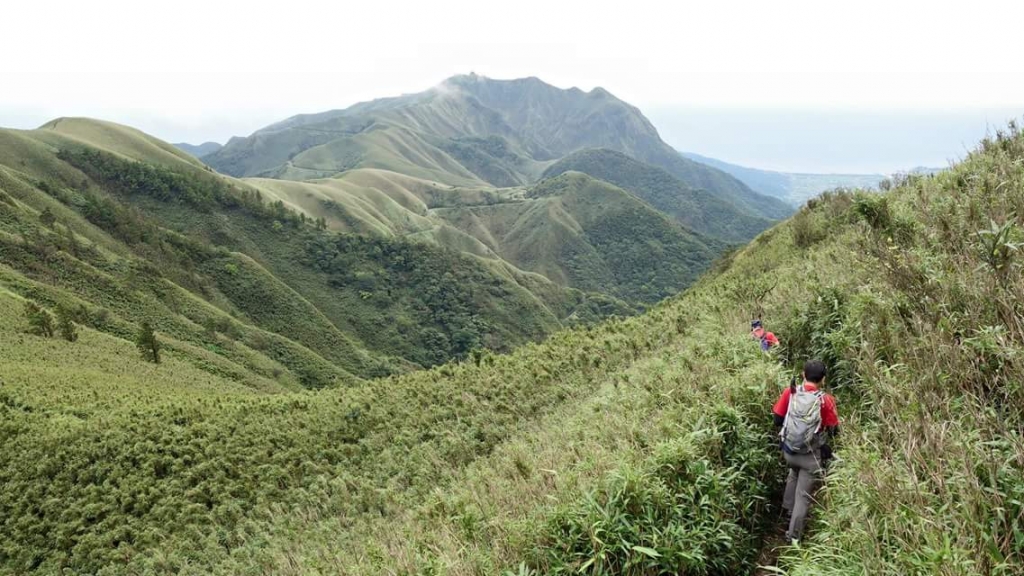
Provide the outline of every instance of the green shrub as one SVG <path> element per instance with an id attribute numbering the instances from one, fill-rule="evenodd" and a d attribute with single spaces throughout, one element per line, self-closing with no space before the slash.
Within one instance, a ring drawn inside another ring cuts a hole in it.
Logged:
<path id="1" fill-rule="evenodd" d="M 47 311 L 34 302 L 28 300 L 25 304 L 25 314 L 29 324 L 29 331 L 36 335 L 46 337 L 53 337 L 55 330 L 53 316 Z"/>
<path id="2" fill-rule="evenodd" d="M 793 235 L 794 243 L 798 248 L 808 248 L 824 239 L 827 234 L 827 229 L 825 223 L 821 217 L 807 207 L 799 211 L 793 218 L 791 223 Z"/>
<path id="3" fill-rule="evenodd" d="M 140 326 L 135 340 L 136 346 L 144 359 L 151 362 L 156 363 L 160 363 L 160 351 L 161 345 L 152 327 L 148 321 L 144 321 Z"/>
<path id="4" fill-rule="evenodd" d="M 69 342 L 75 342 L 78 338 L 78 330 L 73 319 L 76 313 L 63 306 L 57 307 L 57 325 L 62 337 Z"/>

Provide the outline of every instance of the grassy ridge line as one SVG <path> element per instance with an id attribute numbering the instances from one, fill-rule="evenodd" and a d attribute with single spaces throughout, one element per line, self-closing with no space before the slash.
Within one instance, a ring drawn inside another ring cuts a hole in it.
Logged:
<path id="1" fill-rule="evenodd" d="M 69 292 L 134 320 L 149 314 L 157 329 L 208 347 L 223 344 L 210 337 L 195 338 L 207 320 L 231 328 L 238 336 L 248 336 L 260 330 L 246 330 L 243 323 L 225 317 L 237 309 L 226 295 L 196 273 L 196 263 L 227 255 L 225 251 L 162 227 L 162 218 L 141 215 L 135 206 L 128 206 L 111 199 L 109 189 L 100 191 L 92 181 L 37 141 L 29 148 L 46 161 L 46 169 L 39 174 L 48 179 L 26 185 L 24 176 L 3 182 L 13 200 L 0 206 L 3 218 L 1 227 L 15 234 L 0 246 L 6 262 L 24 274 L 44 284 L 60 282 L 60 291 Z M 222 183 L 220 178 L 200 173 L 181 174 L 127 160 L 90 148 L 63 149 L 64 157 L 82 162 L 84 158 L 102 159 L 102 168 L 132 166 L 131 172 L 117 174 L 124 181 L 118 186 L 149 190 L 148 194 L 168 194 L 167 182 L 173 178 L 176 186 L 189 190 L 189 203 L 208 202 L 212 196 L 226 197 L 237 191 Z M 351 345 L 328 350 L 340 366 L 333 366 L 310 350 L 297 350 L 294 342 L 280 342 L 280 336 L 260 333 L 259 340 L 274 340 L 267 355 L 283 361 L 305 384 L 320 385 L 333 380 L 346 381 L 353 379 L 347 368 L 359 369 L 365 365 L 365 351 L 353 350 Z M 43 130 L 30 133 L 41 139 L 67 145 L 66 137 Z M 53 211 L 57 224 L 53 228 L 41 225 L 37 215 L 45 209 Z M 22 136 L 5 130 L 0 137 Z M 59 180 L 49 180 L 54 173 L 61 175 Z M 13 157 L 11 165 L 24 166 Z M 346 338 L 335 333 L 335 342 Z M 212 303 L 193 297 L 198 294 Z"/>
<path id="2" fill-rule="evenodd" d="M 253 188 L 223 182 L 221 178 L 198 172 L 181 172 L 133 162 L 88 148 L 62 149 L 59 156 L 85 170 L 91 177 L 69 175 L 59 184 L 41 184 L 47 196 L 30 187 L 22 199 L 36 205 L 57 196 L 66 206 L 75 206 L 95 224 L 134 247 L 135 257 L 129 261 L 144 276 L 164 276 L 247 322 L 272 330 L 309 349 L 307 354 L 321 357 L 320 362 L 298 357 L 274 343 L 266 353 L 285 364 L 309 388 L 350 380 L 343 371 L 366 378 L 408 369 L 414 365 L 433 365 L 488 344 L 504 349 L 529 339 L 538 339 L 561 324 L 548 307 L 571 309 L 579 295 L 546 289 L 543 303 L 507 273 L 496 277 L 478 260 L 438 248 L 402 240 L 376 239 L 367 246 L 345 245 L 339 262 L 331 263 L 326 245 L 332 234 L 314 229 L 309 221 L 277 204 L 267 205 Z M 456 293 L 451 299 L 426 305 L 421 296 L 432 289 Z M 30 214 L 21 213 L 22 228 L 42 228 Z M 245 259 L 227 252 L 244 252 L 260 265 Z M 459 280 L 446 283 L 446 272 L 452 272 Z M 167 291 L 153 291 L 159 300 Z M 66 162 L 54 162 L 67 170 Z M 329 360 L 335 367 L 321 366 Z"/>

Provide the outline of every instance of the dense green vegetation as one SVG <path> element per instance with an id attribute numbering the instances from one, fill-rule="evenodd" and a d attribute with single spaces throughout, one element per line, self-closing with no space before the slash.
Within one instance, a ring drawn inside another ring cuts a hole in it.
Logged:
<path id="1" fill-rule="evenodd" d="M 543 177 L 550 178 L 571 170 L 581 172 L 623 188 L 660 211 L 672 217 L 688 228 L 706 236 L 733 243 L 745 242 L 771 225 L 771 220 L 746 214 L 708 191 L 693 189 L 663 169 L 634 160 L 622 153 L 603 149 L 589 149 L 580 151 L 563 158 L 545 170 Z"/>
<path id="2" fill-rule="evenodd" d="M 775 498 L 784 473 L 772 436 L 769 407 L 801 359 L 819 356 L 830 365 L 829 389 L 837 396 L 845 430 L 805 542 L 780 550 L 777 569 L 793 574 L 1017 574 L 1024 570 L 1024 436 L 1024 321 L 1024 268 L 1019 260 L 1024 202 L 1024 134 L 1011 127 L 946 173 L 903 178 L 887 193 L 829 193 L 810 202 L 794 217 L 721 260 L 694 287 L 638 316 L 563 331 L 503 355 L 476 349 L 463 362 L 316 390 L 298 390 L 299 379 L 249 343 L 271 334 L 247 318 L 216 313 L 221 291 L 207 299 L 138 267 L 131 250 L 92 227 L 77 211 L 0 167 L 0 356 L 4 370 L 0 401 L 0 570 L 6 573 L 139 574 L 729 574 L 753 572 L 776 528 Z M 385 291 L 410 275 L 403 250 L 374 240 L 321 235 L 310 225 L 292 231 L 323 276 L 359 284 L 367 272 L 386 273 Z M 77 342 L 32 333 L 30 319 L 37 309 L 54 313 L 61 304 L 81 320 Z M 134 349 L 133 309 L 152 315 L 164 353 L 159 364 L 147 362 Z M 758 314 L 781 337 L 782 347 L 764 355 L 747 334 L 749 318 Z M 459 312 L 476 293 L 449 289 L 429 296 L 451 303 L 455 328 L 471 320 Z M 232 268 L 257 261 L 238 258 L 215 262 L 229 276 Z M 347 259 L 377 246 L 383 252 L 371 262 Z M 206 342 L 186 327 L 209 319 Z M 567 194 L 546 195 L 544 185 L 533 190 L 534 202 Z M 52 209 L 52 229 L 41 221 L 42 205 Z M 565 173 L 591 191 L 591 178 Z M 65 226 L 80 247 L 76 258 Z"/>
<path id="3" fill-rule="evenodd" d="M 943 174 L 908 177 L 886 196 L 841 197 L 815 206 L 810 217 L 834 223 L 855 221 L 859 235 L 849 240 L 879 277 L 861 289 L 819 293 L 821 299 L 790 319 L 789 334 L 804 333 L 797 353 L 809 349 L 834 358 L 851 392 L 864 406 L 852 419 L 853 435 L 843 442 L 845 463 L 833 473 L 812 546 L 785 554 L 784 563 L 795 574 L 889 573 L 1014 574 L 1024 569 L 1024 536 L 1021 532 L 1024 453 L 1020 352 L 1022 348 L 1020 293 L 1024 280 L 1016 246 L 1024 234 L 1016 217 L 1024 206 L 1024 136 L 1013 125 L 1009 131 L 984 142 L 967 160 Z"/>
<path id="4" fill-rule="evenodd" d="M 478 348 L 505 349 L 517 336 L 505 327 L 529 320 L 531 311 L 526 302 L 518 298 L 509 284 L 498 281 L 483 266 L 469 266 L 462 255 L 450 250 L 372 237 L 339 235 L 332 237 L 311 238 L 307 243 L 304 257 L 314 267 L 328 276 L 328 283 L 334 287 L 348 287 L 358 291 L 361 298 L 377 300 L 379 308 L 393 313 L 400 306 L 408 309 L 408 319 L 392 317 L 388 323 L 376 326 L 377 333 L 368 342 L 384 344 L 391 338 L 404 338 L 409 343 L 401 355 L 425 366 L 443 363 L 451 358 L 465 358 L 468 353 Z M 534 333 L 543 334 L 545 325 L 533 326 Z"/>
<path id="5" fill-rule="evenodd" d="M 611 285 L 612 293 L 620 297 L 652 303 L 679 292 L 683 287 L 690 285 L 711 262 L 720 248 L 716 242 L 695 235 L 675 225 L 668 219 L 622 191 L 578 174 L 566 174 L 543 181 L 529 190 L 528 197 L 557 202 L 560 208 L 572 216 L 582 230 L 581 238 L 586 243 L 565 242 L 556 248 L 564 253 L 569 275 L 577 286 L 592 290 L 605 290 Z"/>

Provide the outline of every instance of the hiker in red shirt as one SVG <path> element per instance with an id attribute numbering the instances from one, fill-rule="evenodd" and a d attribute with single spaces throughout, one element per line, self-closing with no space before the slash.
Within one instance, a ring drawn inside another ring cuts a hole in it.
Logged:
<path id="1" fill-rule="evenodd" d="M 808 508 L 816 485 L 824 473 L 825 463 L 831 456 L 831 450 L 827 443 L 828 439 L 839 433 L 839 419 L 834 397 L 821 390 L 826 374 L 826 368 L 821 361 L 811 360 L 805 363 L 803 371 L 803 383 L 798 386 L 795 380 L 783 391 L 773 408 L 774 423 L 780 428 L 780 446 L 789 470 L 783 502 L 783 508 L 790 512 L 790 522 L 786 537 L 791 543 L 799 540 L 802 536 Z"/>
<path id="2" fill-rule="evenodd" d="M 765 330 L 760 320 L 754 320 L 751 324 L 751 333 L 752 337 L 759 341 L 762 350 L 767 351 L 771 348 L 778 345 L 779 341 L 774 333 Z"/>

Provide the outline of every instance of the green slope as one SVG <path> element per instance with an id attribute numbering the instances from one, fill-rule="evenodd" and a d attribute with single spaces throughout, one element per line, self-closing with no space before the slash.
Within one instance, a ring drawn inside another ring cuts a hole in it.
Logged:
<path id="1" fill-rule="evenodd" d="M 341 388 L 269 395 L 209 382 L 185 365 L 142 366 L 132 357 L 130 345 L 88 329 L 75 344 L 30 337 L 19 322 L 20 297 L 0 292 L 0 352 L 10 369 L 0 390 L 0 529 L 0 568 L 9 573 L 198 574 L 503 574 L 753 573 L 759 558 L 769 558 L 779 512 L 774 503 L 783 475 L 767 410 L 801 359 L 819 356 L 831 367 L 828 385 L 838 398 L 844 431 L 805 543 L 779 551 L 778 570 L 794 574 L 1018 574 L 1024 567 L 1024 543 L 1018 535 L 1024 490 L 1022 323 L 1019 303 L 1024 277 L 1015 246 L 1023 233 L 1013 214 L 1024 201 L 1024 135 L 1013 131 L 988 142 L 959 166 L 936 176 L 910 178 L 885 196 L 846 193 L 823 196 L 722 262 L 692 289 L 641 316 L 563 332 L 500 357 L 486 352 L 462 363 Z M 747 334 L 751 314 L 760 314 L 784 345 L 764 355 Z M 23 208 L 22 190 L 4 180 L 0 222 Z M 117 391 L 138 386 L 138 396 L 121 397 Z M 132 380 L 161 377 L 165 387 Z M 95 373 L 86 383 L 72 375 Z"/>
<path id="2" fill-rule="evenodd" d="M 327 177 L 355 168 L 378 168 L 459 186 L 488 184 L 500 187 L 535 183 L 548 163 L 585 148 L 608 148 L 662 168 L 692 188 L 704 189 L 750 217 L 783 218 L 793 210 L 778 200 L 758 194 L 728 174 L 680 156 L 660 138 L 654 126 L 635 108 L 599 88 L 586 93 L 577 89 L 561 90 L 534 78 L 504 81 L 472 75 L 454 77 L 425 92 L 358 104 L 347 109 L 294 117 L 260 130 L 246 138 L 233 138 L 222 149 L 203 158 L 216 170 L 236 176 L 264 176 L 301 180 Z"/>
<path id="3" fill-rule="evenodd" d="M 705 190 L 691 188 L 665 170 L 637 161 L 622 153 L 604 149 L 587 149 L 572 154 L 551 165 L 544 173 L 545 178 L 555 176 L 568 171 L 578 171 L 621 187 L 652 206 L 675 219 L 686 227 L 706 236 L 734 243 L 745 242 L 771 225 L 772 221 L 765 218 L 751 216 Z"/>
<path id="4" fill-rule="evenodd" d="M 266 193 L 268 199 L 279 200 L 313 218 L 325 218 L 333 229 L 409 238 L 444 246 L 540 275 L 558 285 L 636 302 L 652 303 L 681 290 L 694 281 L 724 247 L 718 240 L 699 236 L 671 222 L 648 205 L 620 189 L 578 175 L 537 184 L 531 188 L 494 189 L 483 187 L 454 187 L 386 171 L 357 169 L 335 178 L 303 182 L 263 179 L 247 179 Z"/>
<path id="5" fill-rule="evenodd" d="M 163 143 L 125 127 L 77 119 L 54 122 L 35 132 L 0 131 L 0 183 L 14 201 L 3 230 L 4 262 L 12 268 L 10 278 L 22 296 L 45 287 L 45 303 L 80 302 L 112 312 L 112 323 L 84 322 L 102 331 L 129 338 L 136 323 L 149 320 L 159 331 L 238 361 L 248 353 L 222 349 L 222 336 L 253 349 L 286 369 L 282 377 L 313 387 L 443 362 L 479 346 L 504 349 L 545 336 L 566 321 L 589 321 L 602 312 L 628 310 L 621 302 L 609 307 L 610 299 L 558 288 L 540 277 L 532 278 L 497 259 L 469 236 L 431 226 L 365 238 L 341 237 L 319 229 L 301 212 L 291 211 L 265 189 L 207 172 L 193 159 Z M 40 222 L 42 211 L 54 214 L 55 223 Z M 380 217 L 393 225 L 393 214 Z"/>
<path id="6" fill-rule="evenodd" d="M 587 291 L 606 293 L 651 303 L 676 293 L 693 282 L 722 249 L 717 243 L 690 233 L 623 190 L 579 173 L 570 173 L 543 181 L 528 190 L 524 201 L 479 206 L 436 209 L 435 214 L 466 233 L 474 236 L 506 260 L 523 269 L 540 273 L 558 283 Z"/>

